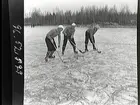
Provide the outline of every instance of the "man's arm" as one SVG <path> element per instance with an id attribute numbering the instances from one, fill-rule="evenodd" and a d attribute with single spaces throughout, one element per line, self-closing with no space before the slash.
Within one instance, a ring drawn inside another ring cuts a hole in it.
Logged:
<path id="1" fill-rule="evenodd" d="M 93 42 L 93 37 L 94 35 L 97 31 L 98 30 L 94 28 L 94 30 L 91 30 L 90 33 L 90 37 L 91 39 L 93 44 L 95 44 L 94 40 Z"/>
<path id="2" fill-rule="evenodd" d="M 74 38 L 75 28 L 74 31 L 72 33 L 71 38 Z"/>
<path id="3" fill-rule="evenodd" d="M 51 40 L 49 41 L 53 42 L 53 39 L 51 37 L 52 32 L 50 31 L 47 35 L 47 37 Z"/>
<path id="4" fill-rule="evenodd" d="M 58 36 L 58 47 L 60 47 L 61 37 L 60 33 Z"/>
<path id="5" fill-rule="evenodd" d="M 67 26 L 62 33 L 65 35 L 68 34 L 66 32 L 67 28 Z"/>
<path id="6" fill-rule="evenodd" d="M 51 41 L 52 39 L 50 35 L 47 35 L 47 36 Z"/>

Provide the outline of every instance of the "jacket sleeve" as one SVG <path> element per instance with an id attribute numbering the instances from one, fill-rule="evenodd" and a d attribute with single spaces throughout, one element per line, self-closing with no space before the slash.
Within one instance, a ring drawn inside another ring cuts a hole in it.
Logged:
<path id="1" fill-rule="evenodd" d="M 61 38 L 61 32 L 58 36 L 58 46 L 60 46 Z"/>
<path id="2" fill-rule="evenodd" d="M 62 33 L 65 35 L 68 34 L 66 32 L 67 28 L 67 26 Z"/>
<path id="3" fill-rule="evenodd" d="M 75 29 L 72 31 L 72 37 L 74 37 Z"/>
<path id="4" fill-rule="evenodd" d="M 92 34 L 93 35 L 98 31 L 96 30 L 98 29 L 94 28 Z"/>

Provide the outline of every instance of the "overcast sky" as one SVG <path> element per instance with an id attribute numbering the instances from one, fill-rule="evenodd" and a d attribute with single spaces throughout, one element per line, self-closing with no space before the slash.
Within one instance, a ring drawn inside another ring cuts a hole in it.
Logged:
<path id="1" fill-rule="evenodd" d="M 115 4 L 117 8 L 121 8 L 123 5 L 127 4 L 129 8 L 132 12 L 137 12 L 137 8 L 138 0 L 24 0 L 24 12 L 27 13 L 31 12 L 34 8 L 40 9 L 42 13 L 43 12 L 45 11 L 48 12 L 52 12 L 54 11 L 56 7 L 63 11 L 70 10 L 74 11 L 75 10 L 79 10 L 81 6 L 84 6 L 85 7 L 94 5 L 100 7 L 101 7 L 107 4 L 110 8 L 111 7 Z"/>

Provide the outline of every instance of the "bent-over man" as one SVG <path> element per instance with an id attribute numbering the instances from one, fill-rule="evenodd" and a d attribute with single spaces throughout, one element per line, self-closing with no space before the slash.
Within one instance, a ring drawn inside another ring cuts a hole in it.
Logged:
<path id="1" fill-rule="evenodd" d="M 50 58 L 55 58 L 55 56 L 53 56 L 53 54 L 56 50 L 57 47 L 54 39 L 57 35 L 58 37 L 58 47 L 60 47 L 61 35 L 61 31 L 65 28 L 61 25 L 59 25 L 58 28 L 50 30 L 47 34 L 45 40 L 48 50 L 46 55 L 45 60 L 47 63 L 49 57 Z"/>
<path id="2" fill-rule="evenodd" d="M 71 44 L 73 48 L 74 53 L 77 54 L 78 52 L 76 50 L 76 44 L 74 38 L 75 29 L 76 25 L 75 23 L 72 23 L 72 25 L 65 28 L 63 32 L 64 36 L 63 44 L 62 49 L 62 55 L 64 55 L 65 47 L 66 49 L 66 47 L 68 39 Z"/>
<path id="3" fill-rule="evenodd" d="M 86 30 L 85 35 L 85 52 L 89 51 L 88 50 L 88 43 L 90 39 L 90 43 L 91 42 L 93 46 L 93 50 L 96 50 L 95 44 L 95 40 L 94 36 L 98 29 L 100 28 L 99 25 L 93 25 L 93 27 Z"/>

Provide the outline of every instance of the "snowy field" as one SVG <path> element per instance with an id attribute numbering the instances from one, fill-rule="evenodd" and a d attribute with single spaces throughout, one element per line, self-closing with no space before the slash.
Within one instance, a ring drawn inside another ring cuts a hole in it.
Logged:
<path id="1" fill-rule="evenodd" d="M 45 26 L 32 28 L 26 26 L 24 29 L 25 63 L 25 76 L 24 74 L 25 81 L 24 105 L 137 105 L 138 96 L 137 95 L 137 47 L 136 43 L 137 37 L 137 28 L 103 28 L 99 29 L 95 35 L 96 43 L 97 48 L 103 52 L 100 54 L 92 50 L 92 46 L 89 42 L 89 52 L 82 54 L 78 53 L 78 60 L 74 54 L 72 47 L 68 41 L 64 56 L 61 56 L 66 62 L 65 64 L 61 62 L 57 53 L 55 53 L 56 59 L 50 59 L 47 63 L 43 60 L 47 51 L 45 40 L 46 33 L 51 29 L 56 28 L 55 26 Z M 75 40 L 78 48 L 84 51 L 84 35 L 86 28 L 78 28 L 77 26 L 75 34 Z M 62 34 L 61 47 L 62 47 L 63 36 Z M 56 50 L 58 50 L 61 55 L 61 48 Z M 57 38 L 55 38 L 55 39 L 57 43 Z"/>

